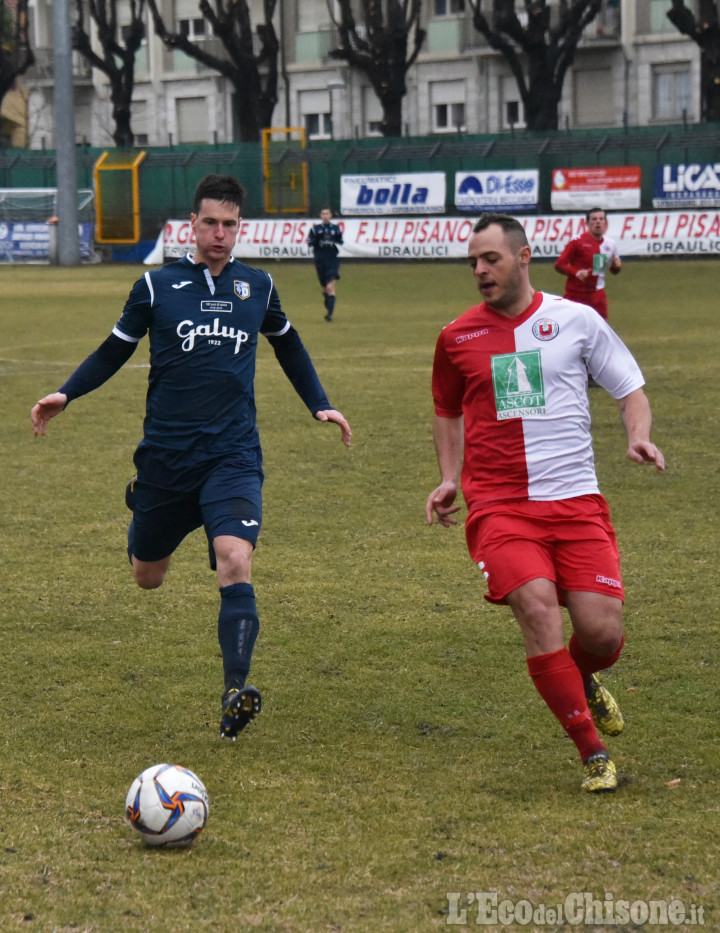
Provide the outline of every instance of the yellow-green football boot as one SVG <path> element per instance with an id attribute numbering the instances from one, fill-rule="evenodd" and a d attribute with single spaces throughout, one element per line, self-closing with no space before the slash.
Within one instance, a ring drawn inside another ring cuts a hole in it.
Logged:
<path id="1" fill-rule="evenodd" d="M 616 768 L 607 751 L 600 751 L 590 756 L 584 763 L 584 776 L 581 786 L 582 791 L 590 793 L 611 792 L 617 788 L 617 779 Z"/>
<path id="2" fill-rule="evenodd" d="M 610 692 L 600 682 L 596 675 L 592 673 L 589 684 L 586 688 L 586 694 L 587 702 L 596 726 L 602 733 L 612 736 L 619 735 L 624 729 L 624 720 L 618 704 Z"/>

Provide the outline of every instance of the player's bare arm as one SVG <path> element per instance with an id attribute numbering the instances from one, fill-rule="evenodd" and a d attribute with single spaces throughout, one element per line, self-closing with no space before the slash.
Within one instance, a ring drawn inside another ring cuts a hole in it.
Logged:
<path id="1" fill-rule="evenodd" d="M 34 436 L 46 435 L 48 421 L 62 412 L 67 404 L 67 397 L 64 393 L 56 392 L 45 397 L 37 402 L 31 411 L 31 419 Z"/>
<path id="2" fill-rule="evenodd" d="M 433 438 L 437 455 L 441 479 L 440 485 L 430 493 L 426 502 L 426 517 L 429 524 L 433 524 L 436 515 L 439 523 L 445 527 L 458 523 L 452 516 L 460 510 L 460 506 L 454 505 L 457 494 L 463 451 L 463 418 L 443 418 L 435 414 L 433 424 Z"/>
<path id="3" fill-rule="evenodd" d="M 348 422 L 340 412 L 333 409 L 315 412 L 315 418 L 322 422 L 333 422 L 339 425 L 341 429 L 341 438 L 344 445 L 349 447 L 351 444 L 352 432 Z"/>
<path id="4" fill-rule="evenodd" d="M 648 399 L 641 387 L 617 401 L 623 423 L 627 434 L 628 444 L 628 457 L 635 462 L 642 463 L 653 463 L 659 473 L 665 470 L 665 462 L 663 454 L 650 439 L 652 416 Z"/>

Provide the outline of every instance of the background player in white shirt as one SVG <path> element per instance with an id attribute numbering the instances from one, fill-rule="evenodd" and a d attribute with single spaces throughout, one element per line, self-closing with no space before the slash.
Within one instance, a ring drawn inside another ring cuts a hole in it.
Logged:
<path id="1" fill-rule="evenodd" d="M 488 601 L 509 604 L 524 636 L 528 669 L 537 690 L 575 744 L 584 765 L 583 791 L 613 791 L 617 785 L 616 769 L 597 731 L 616 736 L 623 728 L 622 714 L 613 698 L 595 675 L 618 659 L 624 642 L 622 622 L 623 593 L 615 535 L 595 477 L 587 391 L 587 371 L 616 399 L 627 434 L 629 459 L 664 470 L 663 453 L 650 441 L 651 413 L 639 368 L 621 340 L 590 307 L 533 290 L 529 278 L 530 249 L 522 225 L 508 215 L 486 214 L 476 223 L 467 254 L 483 301 L 447 326 L 438 337 L 433 370 L 434 421 L 433 433 L 442 480 L 425 503 L 427 522 L 453 525 L 459 482 L 468 508 L 466 531 L 469 551 L 488 583 Z M 566 648 L 561 605 L 567 607 L 574 631 Z"/>

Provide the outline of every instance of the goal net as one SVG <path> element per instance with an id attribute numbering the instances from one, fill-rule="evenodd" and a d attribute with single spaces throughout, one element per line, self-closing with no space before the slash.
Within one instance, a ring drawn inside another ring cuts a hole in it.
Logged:
<path id="1" fill-rule="evenodd" d="M 16 188 L 6 189 L 0 188 L 0 221 L 5 223 L 18 222 L 44 223 L 57 214 L 57 188 Z M 93 191 L 89 189 L 82 189 L 77 192 L 79 222 L 90 222 L 94 219 L 93 210 Z"/>

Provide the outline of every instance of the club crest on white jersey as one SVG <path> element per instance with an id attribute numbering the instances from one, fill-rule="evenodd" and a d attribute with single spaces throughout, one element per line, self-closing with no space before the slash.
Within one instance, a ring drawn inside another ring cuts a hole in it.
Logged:
<path id="1" fill-rule="evenodd" d="M 542 319 L 535 322 L 532 327 L 533 334 L 538 340 L 547 341 L 554 339 L 559 332 L 559 325 L 554 321 L 550 319 Z"/>

